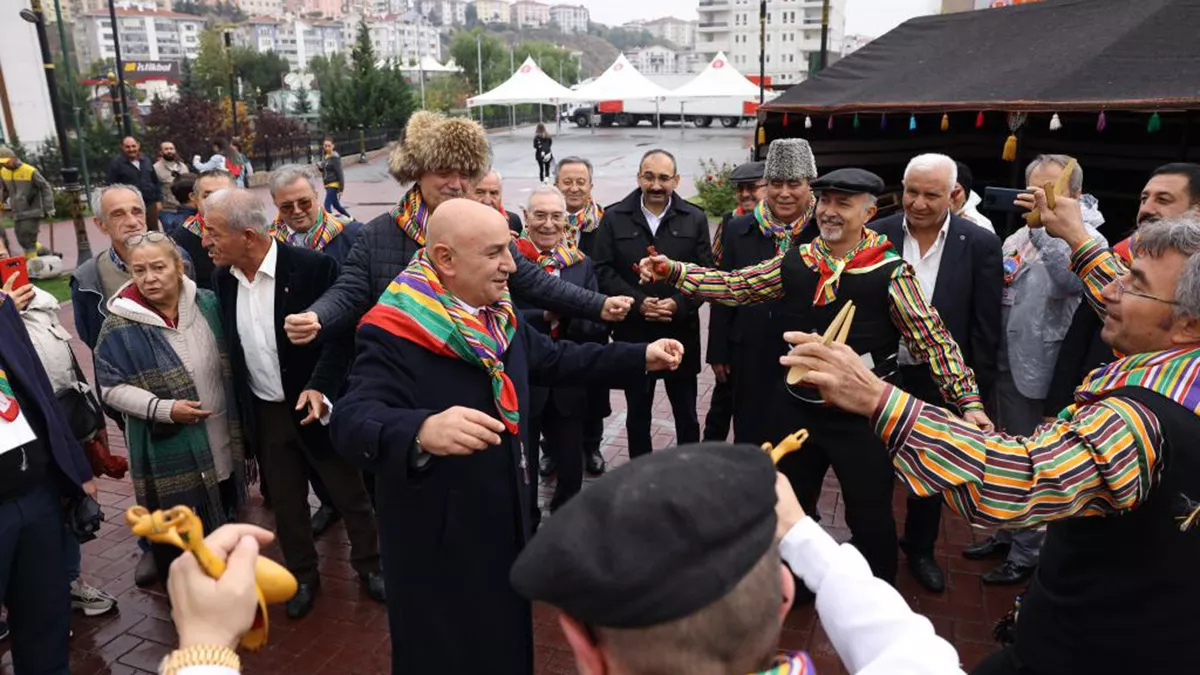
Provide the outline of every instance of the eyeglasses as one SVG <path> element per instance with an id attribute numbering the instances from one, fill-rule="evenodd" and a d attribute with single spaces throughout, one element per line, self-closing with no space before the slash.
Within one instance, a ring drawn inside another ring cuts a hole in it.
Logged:
<path id="1" fill-rule="evenodd" d="M 555 223 L 561 223 L 566 221 L 566 214 L 563 212 L 553 212 L 549 213 L 540 211 L 535 211 L 528 214 L 528 218 L 532 222 L 542 223 L 548 220 Z"/>
<path id="2" fill-rule="evenodd" d="M 736 184 L 735 189 L 736 192 L 755 192 L 768 186 L 765 182 L 757 182 L 755 183 L 740 183 Z"/>
<path id="3" fill-rule="evenodd" d="M 294 211 L 305 212 L 309 211 L 313 205 L 313 200 L 310 198 L 303 198 L 293 202 L 284 202 L 278 205 L 278 210 L 282 213 L 289 213 Z"/>
<path id="4" fill-rule="evenodd" d="M 1125 295 L 1143 298 L 1174 306 L 1179 304 L 1176 301 L 1163 299 L 1152 295 L 1132 290 L 1126 287 L 1122 277 L 1117 277 L 1113 283 L 1116 290 L 1116 295 L 1118 299 Z"/>
<path id="5" fill-rule="evenodd" d="M 675 176 L 663 174 L 656 174 L 649 172 L 645 172 L 640 175 L 640 179 L 645 182 L 651 184 L 657 183 L 666 184 L 674 180 Z"/>
<path id="6" fill-rule="evenodd" d="M 132 235 L 125 239 L 125 247 L 130 248 L 140 245 L 144 242 L 149 243 L 158 243 L 169 239 L 168 235 L 158 231 L 151 231 L 143 233 Z"/>

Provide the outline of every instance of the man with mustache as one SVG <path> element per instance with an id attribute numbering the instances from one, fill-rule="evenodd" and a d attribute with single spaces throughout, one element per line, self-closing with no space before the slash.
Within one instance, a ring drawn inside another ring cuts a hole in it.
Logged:
<path id="1" fill-rule="evenodd" d="M 181 204 L 176 198 L 171 188 L 174 182 L 181 177 L 191 173 L 186 163 L 179 158 L 174 143 L 165 140 L 160 146 L 160 158 L 154 163 L 153 168 L 161 185 L 162 195 L 162 201 L 160 209 L 160 218 L 165 214 L 173 214 L 180 208 Z"/>
<path id="2" fill-rule="evenodd" d="M 613 340 L 644 342 L 665 338 L 677 339 L 685 345 L 685 361 L 679 370 L 661 377 L 648 375 L 625 390 L 627 406 L 626 429 L 631 460 L 652 452 L 651 422 L 654 394 L 658 380 L 663 379 L 674 417 L 676 444 L 699 442 L 700 434 L 696 408 L 698 375 L 700 368 L 700 323 L 698 313 L 701 302 L 690 299 L 666 284 L 638 286 L 638 262 L 652 249 L 674 258 L 708 265 L 712 259 L 707 216 L 675 192 L 679 179 L 675 157 L 665 150 L 653 149 L 644 154 L 639 164 L 638 187 L 606 211 L 597 230 L 593 256 L 601 292 L 635 297 L 635 310 L 629 320 L 613 328 Z"/>
<path id="3" fill-rule="evenodd" d="M 397 207 L 373 219 L 364 227 L 335 284 L 305 311 L 285 317 L 286 336 L 295 344 L 312 343 L 324 329 L 336 334 L 353 328 L 425 242 L 426 221 L 439 205 L 450 199 L 467 196 L 472 182 L 482 176 L 490 163 L 487 135 L 478 123 L 464 118 L 446 118 L 438 113 L 419 111 L 409 119 L 403 141 L 395 145 L 389 157 L 389 170 L 398 183 L 413 183 Z M 520 258 L 512 282 L 514 291 L 547 309 L 566 315 L 615 321 L 623 319 L 632 303 L 629 298 L 605 297 L 541 272 L 533 263 Z"/>
<path id="4" fill-rule="evenodd" d="M 809 182 L 817 177 L 816 162 L 808 142 L 803 139 L 777 139 L 770 144 L 762 171 L 765 198 L 751 204 L 746 199 L 746 213 L 731 219 L 723 230 L 720 246 L 714 241 L 714 258 L 718 258 L 718 269 L 734 270 L 762 262 L 815 237 L 817 227 L 806 227 L 815 202 Z M 783 346 L 771 328 L 772 315 L 782 307 L 778 301 L 744 307 L 712 306 L 707 357 L 719 384 L 714 393 L 715 405 L 720 403 L 717 394 L 723 382 L 731 384 L 735 442 L 756 444 L 779 441 L 770 437 L 769 411 L 761 404 L 759 392 L 768 389 L 778 376 L 777 357 L 784 352 Z M 706 426 L 706 435 L 715 440 L 725 440 L 725 434 L 718 436 Z M 739 197 L 747 194 L 743 184 L 739 184 Z"/>
<path id="5" fill-rule="evenodd" d="M 131 136 L 123 137 L 121 154 L 114 157 L 109 164 L 106 174 L 108 185 L 124 184 L 137 187 L 145 203 L 147 227 L 152 230 L 161 230 L 157 215 L 159 203 L 163 198 L 162 190 L 159 184 L 159 178 L 149 158 L 141 153 L 139 140 Z"/>
<path id="6" fill-rule="evenodd" d="M 486 173 L 483 178 L 474 184 L 471 189 L 470 198 L 495 209 L 507 219 L 510 231 L 518 235 L 522 233 L 523 229 L 522 221 L 516 212 L 505 211 L 502 201 L 502 175 L 493 168 Z"/>
<path id="7" fill-rule="evenodd" d="M 738 270 L 714 270 L 653 255 L 640 262 L 642 279 L 668 283 L 688 296 L 732 306 L 778 301 L 770 331 L 780 337 L 785 331 L 824 332 L 846 302 L 853 301 L 857 310 L 846 342 L 862 354 L 870 369 L 886 379 L 896 375 L 898 346 L 902 340 L 912 354 L 928 363 L 945 400 L 954 402 L 967 422 L 989 429 L 993 426 L 984 412 L 974 377 L 937 313 L 924 298 L 916 275 L 887 239 L 864 226 L 876 214 L 876 195 L 884 190 L 883 180 L 871 172 L 854 168 L 835 170 L 811 183 L 818 196 L 816 214 L 820 235 L 810 243 L 788 248 L 765 262 Z M 779 469 L 790 479 L 805 511 L 814 514 L 824 476 L 831 465 L 840 482 L 852 538 L 877 577 L 894 584 L 898 563 L 896 528 L 892 511 L 893 477 L 887 455 L 871 428 L 860 418 L 828 408 L 814 390 L 786 385 L 784 369 L 778 370 L 773 391 L 760 398 L 760 405 L 769 406 L 773 427 L 767 434 L 777 440 L 803 427 L 812 434 L 803 450 L 781 459 Z"/>
<path id="8" fill-rule="evenodd" d="M 532 533 L 533 474 L 525 449 L 529 442 L 530 383 L 554 386 L 598 381 L 617 386 L 644 378 L 644 372 L 677 367 L 683 354 L 679 342 L 664 339 L 649 345 L 610 344 L 605 346 L 552 340 L 518 318 L 508 285 L 517 269 L 506 220 L 491 208 L 464 198 L 445 201 L 429 220 L 425 245 L 364 317 L 357 334 L 357 354 L 345 392 L 333 411 L 333 445 L 374 471 L 386 489 L 378 491 L 394 673 L 469 673 L 485 658 L 489 674 L 531 675 L 534 671 L 531 608 L 509 585 L 508 570 Z"/>

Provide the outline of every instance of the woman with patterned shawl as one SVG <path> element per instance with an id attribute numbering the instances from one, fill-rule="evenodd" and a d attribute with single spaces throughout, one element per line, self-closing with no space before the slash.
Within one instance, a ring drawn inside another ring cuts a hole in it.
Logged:
<path id="1" fill-rule="evenodd" d="M 132 236 L 127 242 L 132 278 L 108 302 L 109 315 L 102 328 L 95 353 L 95 364 L 105 403 L 125 415 L 125 433 L 137 503 L 151 510 L 181 505 L 190 506 L 202 519 L 207 532 L 233 519 L 246 494 L 241 429 L 236 411 L 229 360 L 215 296 L 183 275 L 181 255 L 171 239 L 159 232 Z M 179 554 L 172 546 L 153 545 L 156 564 L 164 585 L 171 560 Z"/>

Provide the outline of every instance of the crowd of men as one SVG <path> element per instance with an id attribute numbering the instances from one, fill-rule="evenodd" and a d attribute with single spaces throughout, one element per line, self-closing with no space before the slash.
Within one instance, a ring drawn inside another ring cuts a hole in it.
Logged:
<path id="1" fill-rule="evenodd" d="M 1163 672 L 1200 658 L 1188 632 L 1200 546 L 1187 525 L 1200 515 L 1200 465 L 1186 440 L 1200 430 L 1194 386 L 1200 356 L 1200 165 L 1166 164 L 1149 177 L 1132 237 L 1109 249 L 1097 200 L 1084 192 L 1084 167 L 1066 155 L 1040 155 L 1027 165 L 1019 205 L 1041 217 L 1001 240 L 978 206 L 970 168 L 942 154 L 919 154 L 904 169 L 900 213 L 876 218 L 885 180 L 861 168 L 822 172 L 806 140 L 781 139 L 732 174 L 739 203 L 711 235 L 706 214 L 678 194 L 679 168 L 667 149 L 643 154 L 632 192 L 605 208 L 592 197 L 593 165 L 581 156 L 558 161 L 553 184 L 532 190 L 520 218 L 504 205 L 484 130 L 473 121 L 419 112 L 389 156 L 389 171 L 407 190 L 396 207 L 364 224 L 331 212 L 330 179 L 300 165 L 275 169 L 267 183 L 277 218 L 224 168 L 190 174 L 168 142 L 152 166 L 131 137 L 113 167 L 123 179 L 97 193 L 93 214 L 113 244 L 78 269 L 71 282 L 76 328 L 93 350 L 110 322 L 111 300 L 135 278 L 129 252 L 160 219 L 193 283 L 218 302 L 234 406 L 275 518 L 285 563 L 300 583 L 286 613 L 297 620 L 310 612 L 321 591 L 314 537 L 344 520 L 364 594 L 388 605 L 394 673 L 467 672 L 486 653 L 491 671 L 533 672 L 531 599 L 558 606 L 568 641 L 587 672 L 753 672 L 807 672 L 804 654 L 773 660 L 782 618 L 793 603 L 813 600 L 844 662 L 885 672 L 908 663 L 917 672 L 959 672 L 955 654 L 894 592 L 901 550 L 920 586 L 943 593 L 947 581 L 933 554 L 944 503 L 973 523 L 1002 527 L 961 555 L 999 561 L 984 584 L 1031 583 L 1017 621 L 1015 642 L 981 665 L 979 673 L 1128 672 L 1150 662 Z M 37 440 L 54 421 L 35 376 L 6 352 L 0 362 L 0 402 L 38 412 L 33 440 L 0 424 L 0 441 L 61 470 L 72 495 L 91 478 L 66 439 Z M 612 389 L 624 392 L 630 462 L 582 491 L 582 475 L 606 472 L 600 447 Z M 853 546 L 837 547 L 816 525 L 821 484 L 831 467 L 841 484 Z M 679 450 L 655 454 L 650 420 L 659 379 L 670 402 Z M 808 442 L 772 469 L 758 448 L 804 427 Z M 696 409 L 703 351 L 718 383 L 702 430 Z M 892 505 L 896 474 L 911 488 L 901 537 Z M 536 473 L 556 478 L 549 519 L 539 506 Z M 139 584 L 167 574 L 148 552 L 137 567 Z M 853 303 L 847 330 L 838 342 L 820 339 Z M 702 350 L 700 308 L 712 303 L 706 349 Z M 1066 184 L 1053 207 L 1039 185 Z M 310 484 L 323 505 L 309 516 Z M 879 622 L 873 643 L 862 622 Z M 31 614 L 9 606 L 14 623 Z"/>

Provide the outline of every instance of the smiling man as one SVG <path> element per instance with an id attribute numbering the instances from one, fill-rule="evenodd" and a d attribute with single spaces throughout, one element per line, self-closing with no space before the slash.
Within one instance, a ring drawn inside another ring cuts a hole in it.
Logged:
<path id="1" fill-rule="evenodd" d="M 279 213 L 272 225 L 271 234 L 277 241 L 326 254 L 333 258 L 340 265 L 344 264 L 359 234 L 362 224 L 349 218 L 338 217 L 324 207 L 319 198 L 320 178 L 306 167 L 296 164 L 291 164 L 272 170 L 269 182 L 270 193 Z"/>
<path id="2" fill-rule="evenodd" d="M 504 207 L 502 198 L 503 186 L 501 173 L 493 168 L 486 173 L 483 178 L 474 184 L 471 189 L 470 195 L 473 200 L 495 209 L 507 219 L 510 230 L 516 234 L 521 234 L 524 227 L 519 216 L 514 212 L 507 211 Z"/>
<path id="3" fill-rule="evenodd" d="M 684 347 L 671 339 L 647 345 L 557 343 L 519 319 L 507 285 L 516 271 L 507 222 L 496 210 L 464 198 L 444 202 L 430 219 L 426 244 L 363 319 L 357 334 L 357 352 L 346 392 L 334 411 L 332 427 L 336 447 L 374 471 L 386 489 L 378 492 L 389 594 L 392 673 L 471 673 L 485 657 L 488 673 L 526 675 L 533 673 L 531 607 L 510 586 L 507 572 L 532 532 L 533 473 L 526 453 L 531 382 L 547 385 L 599 382 L 620 386 L 629 379 L 641 380 L 646 371 L 676 368 Z"/>
<path id="4" fill-rule="evenodd" d="M 896 472 L 918 495 L 942 494 L 950 505 L 976 525 L 1012 527 L 1048 526 L 1039 568 L 1021 603 L 1015 645 L 993 655 L 975 670 L 976 675 L 1079 673 L 1173 672 L 1200 662 L 1200 642 L 1194 637 L 1194 611 L 1200 604 L 1200 537 L 1195 529 L 1200 507 L 1200 384 L 1200 218 L 1189 214 L 1145 224 L 1134 241 L 1130 268 L 1093 237 L 1074 198 L 1060 196 L 1051 211 L 1040 188 L 1023 201 L 1038 208 L 1048 236 L 1057 236 L 1069 247 L 1071 268 L 1086 287 L 1088 300 L 1104 318 L 1102 336 L 1108 345 L 1127 356 L 1093 372 L 1075 394 L 1074 404 L 1024 437 L 985 432 L 874 377 L 849 346 L 821 346 L 815 338 L 791 332 L 786 339 L 801 345 L 781 363 L 810 369 L 805 378 L 831 403 L 868 419 L 889 450 Z"/>

